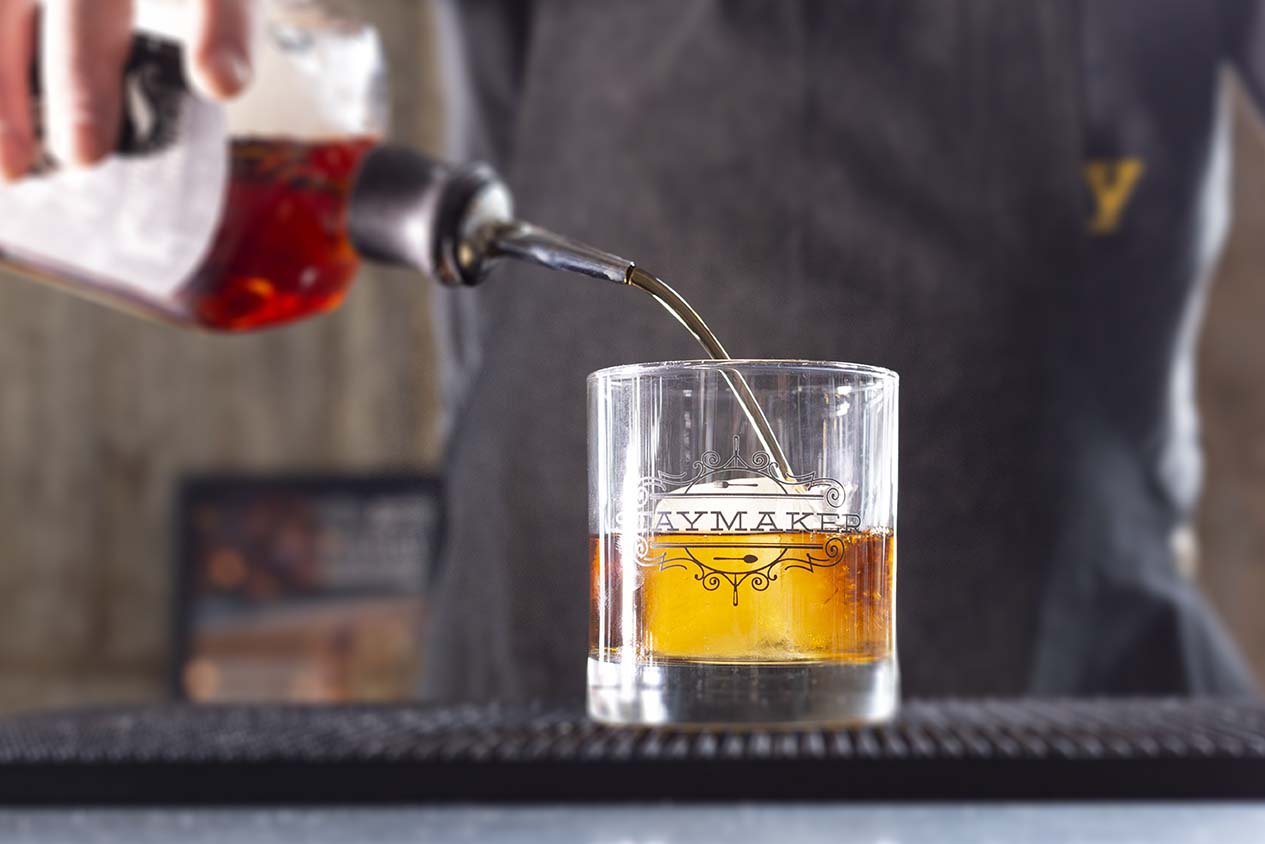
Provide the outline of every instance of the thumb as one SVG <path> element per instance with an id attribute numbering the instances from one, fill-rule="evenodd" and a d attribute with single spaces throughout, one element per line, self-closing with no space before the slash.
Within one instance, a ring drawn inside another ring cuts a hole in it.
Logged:
<path id="1" fill-rule="evenodd" d="M 216 99 L 227 99 L 239 93 L 250 83 L 252 75 L 250 46 L 252 1 L 248 0 L 191 0 L 193 9 L 192 22 L 193 27 L 186 52 L 189 78 L 201 94 Z"/>

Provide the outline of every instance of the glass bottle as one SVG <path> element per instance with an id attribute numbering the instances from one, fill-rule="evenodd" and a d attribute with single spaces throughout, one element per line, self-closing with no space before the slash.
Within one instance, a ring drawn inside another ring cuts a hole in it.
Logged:
<path id="1" fill-rule="evenodd" d="M 376 31 L 362 23 L 326 14 L 315 3 L 275 0 L 263 5 L 253 42 L 254 83 L 239 98 L 222 105 L 196 97 L 185 80 L 180 48 L 169 36 L 179 24 L 180 5 L 152 1 L 138 5 L 138 32 L 124 73 L 125 113 L 117 153 L 92 169 L 57 168 L 46 156 L 27 179 L 0 189 L 0 264 L 18 272 L 145 315 L 208 329 L 242 331 L 288 322 L 338 306 L 356 272 L 359 258 L 347 235 L 347 209 L 354 175 L 365 154 L 385 132 L 385 82 L 382 53 Z"/>
<path id="2" fill-rule="evenodd" d="M 412 268 L 446 285 L 478 283 L 501 258 L 510 258 L 645 289 L 682 319 L 676 294 L 649 274 L 634 274 L 631 261 L 514 219 L 510 192 L 491 169 L 478 163 L 452 167 L 407 148 L 383 143 L 386 87 L 381 46 L 372 27 L 325 13 L 312 0 L 267 0 L 252 54 L 255 80 L 245 94 L 223 106 L 197 97 L 184 79 L 181 51 L 169 34 L 178 28 L 179 5 L 151 0 L 138 5 L 138 34 L 124 72 L 125 106 L 117 150 L 104 164 L 87 170 L 59 168 L 47 158 L 17 185 L 0 187 L 0 266 L 111 305 L 185 326 L 232 332 L 277 326 L 336 308 L 353 280 L 361 258 Z"/>

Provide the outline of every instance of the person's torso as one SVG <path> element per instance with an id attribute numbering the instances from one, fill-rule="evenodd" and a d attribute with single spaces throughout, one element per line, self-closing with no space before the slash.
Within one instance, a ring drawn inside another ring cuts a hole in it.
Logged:
<path id="1" fill-rule="evenodd" d="M 1111 635 L 1106 593 L 1146 617 L 1155 598 L 1186 589 L 1174 571 L 1172 537 L 1184 524 L 1197 486 L 1197 461 L 1187 373 L 1201 278 L 1221 233 L 1216 216 L 1203 213 L 1213 156 L 1217 48 L 1214 16 L 1173 4 L 1116 3 L 1113 12 L 1069 2 L 829 2 L 685 4 L 664 1 L 638 4 L 540 3 L 529 16 L 516 84 L 507 90 L 475 75 L 489 99 L 483 136 L 500 155 L 524 218 L 630 257 L 663 276 L 688 297 L 735 356 L 846 360 L 890 366 L 902 375 L 899 632 L 904 688 L 914 694 L 1162 687 L 1165 676 L 1118 677 L 1118 663 L 1147 631 L 1144 618 Z M 468 394 L 451 463 L 452 526 L 435 646 L 441 688 L 468 696 L 573 697 L 582 688 L 587 605 L 584 377 L 603 365 L 700 356 L 689 336 L 647 297 L 618 286 L 508 266 L 476 293 L 482 366 Z"/>

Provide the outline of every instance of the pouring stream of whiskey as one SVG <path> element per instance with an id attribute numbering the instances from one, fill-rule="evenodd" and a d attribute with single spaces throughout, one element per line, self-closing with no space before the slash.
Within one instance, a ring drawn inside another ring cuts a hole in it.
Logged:
<path id="1" fill-rule="evenodd" d="M 488 258 L 512 257 L 555 269 L 592 276 L 634 287 L 650 295 L 687 330 L 714 360 L 731 360 L 729 354 L 701 317 L 681 295 L 666 283 L 627 260 L 525 223 L 511 222 L 495 224 L 476 233 L 470 242 L 475 253 Z M 779 474 L 788 481 L 793 481 L 793 473 L 768 420 L 744 376 L 740 372 L 720 370 L 762 446 L 776 464 Z"/>
<path id="2" fill-rule="evenodd" d="M 634 265 L 628 268 L 626 283 L 647 293 L 663 306 L 688 331 L 713 359 L 726 360 L 732 359 L 716 336 L 689 303 L 678 292 L 660 279 Z M 768 420 L 744 376 L 740 372 L 720 370 L 722 374 L 755 432 L 760 444 L 776 463 L 778 471 L 785 479 L 792 479 L 793 473 Z"/>

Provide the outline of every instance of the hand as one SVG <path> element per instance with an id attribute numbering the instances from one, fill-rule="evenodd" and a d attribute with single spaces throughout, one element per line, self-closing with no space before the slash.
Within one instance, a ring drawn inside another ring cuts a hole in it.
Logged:
<path id="1" fill-rule="evenodd" d="M 41 22 L 36 0 L 0 0 L 0 178 L 11 182 L 27 173 L 36 151 L 30 91 L 30 72 L 38 40 L 46 110 L 46 143 L 57 160 L 82 167 L 100 161 L 114 149 L 121 120 L 122 70 L 130 48 L 132 33 L 132 0 L 45 0 Z M 250 0 L 182 0 L 188 8 L 190 28 L 186 44 L 187 73 L 197 89 L 206 96 L 221 99 L 236 95 L 250 80 L 249 33 Z"/>

